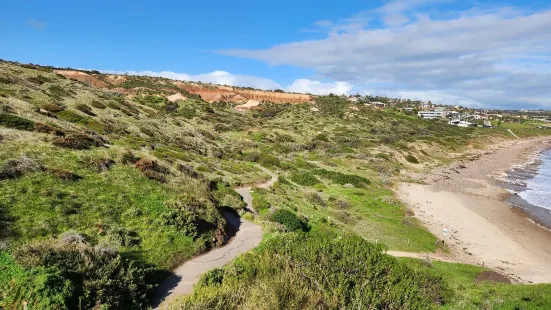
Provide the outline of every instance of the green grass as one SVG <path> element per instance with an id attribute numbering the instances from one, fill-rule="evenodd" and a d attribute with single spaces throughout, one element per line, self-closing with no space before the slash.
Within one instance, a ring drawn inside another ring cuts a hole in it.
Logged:
<path id="1" fill-rule="evenodd" d="M 35 124 L 33 121 L 14 115 L 6 114 L 0 114 L 0 125 L 5 127 L 17 129 L 21 130 L 25 130 L 29 131 L 34 130 Z"/>
<path id="2" fill-rule="evenodd" d="M 76 182 L 64 181 L 46 172 L 29 174 L 21 178 L 2 182 L 3 194 L 0 198 L 0 204 L 9 205 L 8 214 L 17 219 L 11 226 L 12 230 L 18 234 L 18 243 L 55 236 L 70 229 L 84 233 L 97 242 L 101 241 L 101 232 L 109 227 L 120 226 L 137 232 L 142 241 L 140 247 L 125 249 L 129 254 L 136 255 L 149 263 L 167 268 L 202 251 L 202 240 L 194 241 L 189 237 L 168 226 L 164 226 L 158 220 L 162 213 L 167 210 L 166 201 L 180 196 L 180 190 L 170 188 L 148 179 L 132 166 L 116 164 L 109 170 L 100 174 L 87 168 L 84 158 L 100 157 L 103 152 L 99 150 L 93 156 L 87 151 L 66 152 L 61 149 L 53 150 L 37 148 L 32 152 L 25 152 L 50 168 L 67 169 L 83 178 Z M 4 150 L 14 155 L 21 151 L 17 148 Z"/>
<path id="3" fill-rule="evenodd" d="M 121 86 L 129 91 L 126 97 L 107 90 L 97 89 L 59 77 L 49 68 L 10 64 L 0 61 L 0 76 L 10 84 L 3 85 L 0 121 L 0 167 L 8 161 L 26 156 L 38 162 L 44 169 L 36 169 L 18 178 L 0 181 L 0 207 L 9 229 L 10 246 L 0 257 L 7 269 L 0 277 L 2 285 L 30 271 L 5 257 L 33 242 L 47 243 L 70 229 L 84 235 L 91 247 L 109 245 L 120 251 L 125 258 L 166 269 L 223 241 L 223 223 L 218 208 L 225 205 L 240 210 L 244 204 L 231 187 L 265 181 L 270 177 L 254 166 L 258 163 L 277 173 L 281 180 L 271 189 L 255 189 L 253 201 L 264 224 L 277 209 L 293 214 L 278 222 L 301 220 L 313 229 L 328 229 L 339 235 L 354 233 L 369 241 L 391 249 L 410 251 L 433 251 L 435 238 L 420 225 L 403 205 L 396 201 L 390 188 L 408 168 L 398 156 L 411 156 L 410 162 L 448 163 L 453 159 L 445 154 L 466 152 L 470 143 L 476 148 L 514 137 L 503 128 L 459 128 L 390 110 L 375 110 L 359 105 L 355 111 L 346 99 L 336 96 L 318 97 L 316 104 L 320 111 L 313 112 L 310 105 L 261 104 L 262 110 L 239 113 L 227 102 L 207 103 L 163 78 L 129 77 Z M 156 176 L 162 183 L 149 179 L 151 172 L 137 170 L 134 159 L 147 159 L 165 168 Z M 76 131 L 94 136 L 93 146 L 76 150 L 73 143 L 58 143 L 73 136 Z M 549 130 L 523 125 L 512 130 L 521 137 L 549 134 Z M 36 113 L 34 109 L 53 102 L 60 103 L 51 111 L 56 117 Z M 173 104 L 165 98 L 176 91 L 183 93 L 189 99 Z M 41 130 L 40 134 L 34 131 L 34 123 L 46 123 L 59 131 Z M 40 272 L 34 278 L 64 280 L 55 273 Z M 272 293 L 259 290 L 250 297 L 253 304 Z M 130 152 L 133 159 L 122 162 L 122 155 Z M 195 230 L 206 222 L 210 223 L 204 231 Z M 267 230 L 281 229 L 272 222 Z M 101 139 L 91 131 L 96 132 L 109 143 L 95 141 Z M 209 287 L 201 298 L 209 298 Z M 435 266 L 432 271 L 446 273 Z M 58 138 L 64 131 L 68 138 Z M 23 79 L 34 84 L 16 82 Z M 483 296 L 473 290 L 472 296 Z M 189 230 L 187 235 L 179 227 Z"/>
<path id="4" fill-rule="evenodd" d="M 381 247 L 351 235 L 336 236 L 324 229 L 306 234 L 278 234 L 266 237 L 260 247 L 244 255 L 224 268 L 206 274 L 202 277 L 193 294 L 176 298 L 166 305 L 167 309 L 370 309 L 434 309 L 442 304 L 446 304 L 451 296 L 451 292 L 441 278 L 423 270 L 415 270 L 387 255 L 382 254 Z"/>
<path id="5" fill-rule="evenodd" d="M 448 263 L 433 261 L 430 267 L 418 260 L 405 258 L 399 259 L 405 262 L 413 268 L 421 270 L 427 270 L 434 274 L 442 276 L 454 291 L 454 296 L 450 303 L 443 308 L 446 309 L 527 309 L 551 309 L 551 284 L 532 285 L 508 284 L 485 282 L 479 282 L 478 284 L 476 280 L 480 273 L 488 269 L 481 267 L 469 265 Z"/>

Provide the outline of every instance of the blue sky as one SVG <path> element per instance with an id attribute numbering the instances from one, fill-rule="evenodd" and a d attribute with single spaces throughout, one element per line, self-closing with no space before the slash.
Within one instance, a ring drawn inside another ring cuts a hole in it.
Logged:
<path id="1" fill-rule="evenodd" d="M 335 2 L 305 1 L 279 1 L 270 3 L 257 1 L 26 1 L 5 2 L 0 18 L 1 58 L 20 62 L 152 75 L 262 88 L 281 88 L 291 91 L 318 93 L 367 93 L 481 107 L 551 108 L 551 90 L 548 83 L 551 78 L 551 5 L 548 1 L 464 1 L 442 0 L 344 1 Z"/>

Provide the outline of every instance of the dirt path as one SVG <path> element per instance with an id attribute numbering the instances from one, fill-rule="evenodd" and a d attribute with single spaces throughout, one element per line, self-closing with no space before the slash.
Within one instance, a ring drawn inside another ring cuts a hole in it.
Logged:
<path id="1" fill-rule="evenodd" d="M 405 257 L 419 259 L 423 259 L 439 261 L 451 263 L 463 263 L 461 262 L 437 253 L 422 253 L 414 252 L 392 251 L 386 251 L 386 254 L 396 257 Z"/>
<path id="2" fill-rule="evenodd" d="M 252 212 L 256 212 L 252 206 L 252 197 L 251 192 L 252 186 L 247 186 L 249 187 L 245 187 L 235 188 L 234 190 L 241 195 L 243 199 L 246 204 L 246 209 Z M 278 176 L 267 169 L 259 165 L 256 166 L 263 171 L 271 176 L 271 180 L 268 181 L 268 182 L 257 185 L 256 186 L 260 188 L 268 188 L 272 186 L 278 180 Z"/>
<path id="3" fill-rule="evenodd" d="M 193 287 L 198 281 L 201 275 L 209 270 L 222 267 L 231 261 L 239 255 L 248 251 L 258 246 L 262 238 L 262 230 L 260 226 L 243 219 L 232 213 L 225 213 L 225 217 L 229 222 L 237 231 L 236 235 L 224 246 L 213 250 L 187 261 L 174 270 L 172 275 L 166 279 L 164 283 L 157 289 L 153 304 L 153 308 L 160 307 L 161 303 L 175 296 L 188 294 L 193 292 Z M 252 204 L 251 187 L 244 187 L 235 189 L 243 198 L 246 205 L 246 209 L 254 212 Z M 271 176 L 271 180 L 265 183 L 256 186 L 263 188 L 268 188 L 276 182 L 278 177 L 270 171 L 261 166 L 257 166 L 262 170 Z"/>

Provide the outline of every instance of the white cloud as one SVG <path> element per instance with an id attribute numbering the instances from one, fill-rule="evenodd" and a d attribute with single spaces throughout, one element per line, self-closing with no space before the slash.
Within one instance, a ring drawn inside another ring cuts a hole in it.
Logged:
<path id="1" fill-rule="evenodd" d="M 142 76 L 146 76 L 163 77 L 176 80 L 191 81 L 197 81 L 216 84 L 235 86 L 245 86 L 262 89 L 275 89 L 282 88 L 281 85 L 270 79 L 260 77 L 243 75 L 236 75 L 225 71 L 217 70 L 209 73 L 194 75 L 183 73 L 177 73 L 169 71 L 162 71 L 158 72 L 152 71 L 113 71 L 105 70 L 104 73 L 137 75 Z"/>
<path id="2" fill-rule="evenodd" d="M 220 51 L 224 54 L 255 59 L 274 65 L 288 65 L 314 69 L 320 75 L 331 80 L 342 81 L 360 88 L 372 88 L 369 81 L 376 79 L 390 85 L 387 89 L 398 91 L 409 91 L 413 94 L 433 94 L 445 103 L 456 102 L 458 98 L 466 98 L 473 104 L 504 107 L 512 105 L 520 106 L 527 104 L 550 107 L 551 88 L 547 84 L 551 77 L 549 54 L 551 49 L 551 9 L 528 12 L 518 8 L 501 7 L 485 8 L 474 7 L 463 11 L 444 11 L 439 4 L 453 1 L 441 0 L 398 0 L 391 2 L 376 10 L 361 13 L 351 18 L 335 21 L 323 21 L 316 25 L 325 28 L 326 37 L 322 39 L 308 40 L 286 43 L 259 50 L 237 49 Z"/>
<path id="3" fill-rule="evenodd" d="M 308 93 L 320 95 L 325 95 L 330 93 L 337 94 L 349 94 L 353 87 L 352 84 L 345 82 L 324 82 L 306 79 L 297 79 L 287 86 L 283 86 L 273 80 L 261 77 L 254 76 L 238 75 L 230 73 L 225 71 L 217 70 L 209 73 L 193 75 L 182 73 L 177 73 L 169 71 L 162 71 L 158 72 L 152 71 L 117 71 L 103 70 L 104 73 L 117 74 L 125 74 L 143 76 L 163 77 L 176 80 L 191 81 L 196 81 L 224 85 L 250 87 L 267 90 L 282 89 L 291 92 Z"/>
<path id="4" fill-rule="evenodd" d="M 323 83 L 319 81 L 314 81 L 306 79 L 297 79 L 290 85 L 285 88 L 286 91 L 292 92 L 307 93 L 323 95 L 327 95 L 331 93 L 336 94 L 349 94 L 352 89 L 353 89 L 353 85 L 346 82 L 335 82 Z"/>

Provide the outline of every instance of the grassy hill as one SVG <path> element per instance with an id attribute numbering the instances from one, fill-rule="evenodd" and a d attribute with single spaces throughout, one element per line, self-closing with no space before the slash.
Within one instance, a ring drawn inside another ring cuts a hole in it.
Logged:
<path id="1" fill-rule="evenodd" d="M 411 212 L 393 197 L 390 187 L 401 178 L 400 171 L 441 164 L 460 157 L 470 146 L 479 147 L 512 137 L 506 129 L 460 128 L 433 121 L 426 121 L 392 109 L 378 110 L 352 103 L 340 96 L 320 96 L 311 104 L 277 104 L 264 102 L 256 110 L 237 112 L 233 103 L 223 101 L 209 102 L 165 79 L 131 76 L 121 85 L 89 84 L 67 78 L 48 67 L 0 62 L 0 271 L 0 308 L 17 309 L 26 301 L 31 309 L 147 309 L 152 291 L 170 269 L 182 262 L 227 241 L 228 227 L 222 214 L 225 207 L 240 211 L 245 205 L 231 187 L 262 182 L 270 177 L 254 166 L 259 164 L 277 173 L 281 179 L 271 190 L 255 189 L 254 204 L 260 214 L 255 220 L 264 224 L 270 240 L 257 251 L 228 267 L 233 268 L 257 255 L 269 257 L 288 238 L 298 246 L 311 244 L 312 240 L 327 240 L 326 230 L 345 240 L 335 247 L 366 246 L 370 253 L 350 251 L 359 258 L 376 257 L 373 267 L 400 269 L 396 279 L 390 278 L 380 286 L 392 290 L 393 295 L 381 301 L 380 308 L 409 305 L 421 308 L 452 303 L 453 291 L 436 271 L 418 270 L 413 277 L 404 276 L 416 266 L 380 255 L 380 248 L 370 243 L 382 244 L 391 249 L 411 251 L 435 251 L 435 238 L 416 221 Z M 281 274 L 281 280 L 293 280 L 314 309 L 318 301 L 330 308 L 349 306 L 350 295 L 322 296 L 299 278 L 289 279 L 285 263 L 280 261 L 247 267 L 243 270 L 270 270 L 262 276 L 237 277 L 218 288 L 201 287 L 194 296 L 218 296 L 216 290 L 246 290 L 246 281 L 257 281 L 261 289 L 246 294 L 236 308 L 266 305 L 270 308 L 288 299 L 260 300 L 263 285 L 267 288 L 272 275 Z M 439 294 L 418 288 L 408 293 L 391 282 L 402 277 L 405 284 L 422 279 Z M 514 129 L 524 136 L 548 134 L 549 130 L 528 125 Z M 289 250 L 285 254 L 289 261 L 308 262 L 312 253 Z M 414 296 L 396 304 L 385 302 L 401 293 Z M 185 99 L 173 103 L 165 97 L 176 92 L 185 94 Z M 115 80 L 104 74 L 88 72 L 103 81 Z M 326 247 L 313 250 L 316 255 L 325 255 Z M 359 260 L 344 261 L 351 269 Z M 336 282 L 325 284 L 324 290 L 332 289 Z M 360 284 L 337 282 L 348 287 Z M 378 295 L 378 287 L 369 291 Z"/>

